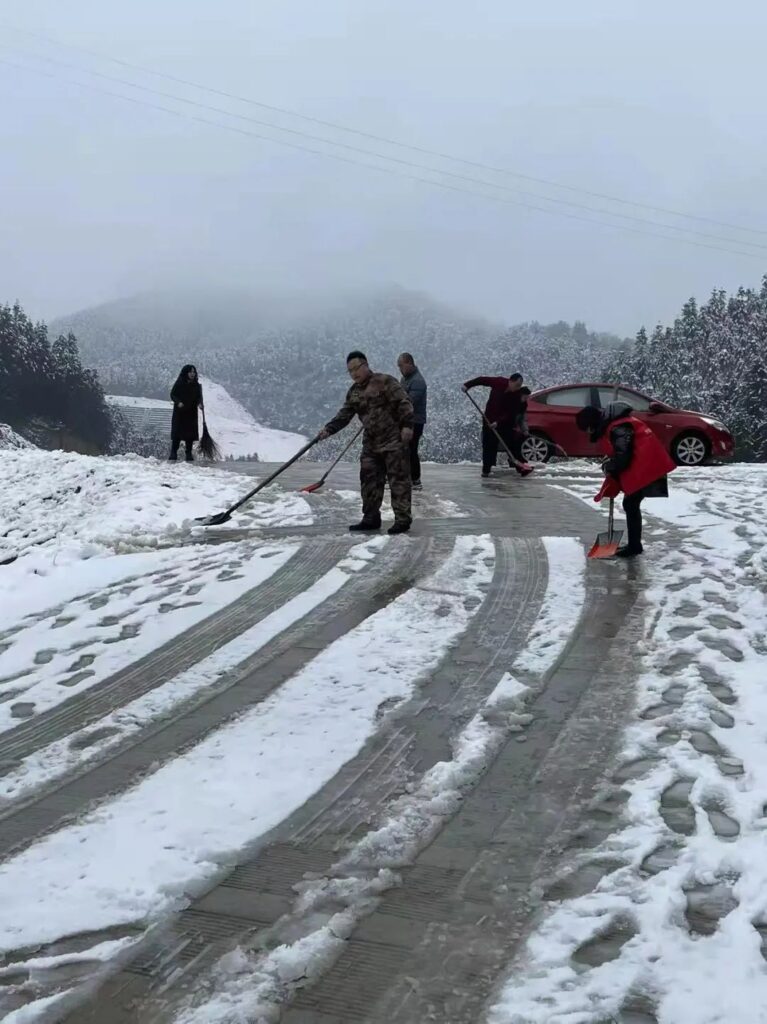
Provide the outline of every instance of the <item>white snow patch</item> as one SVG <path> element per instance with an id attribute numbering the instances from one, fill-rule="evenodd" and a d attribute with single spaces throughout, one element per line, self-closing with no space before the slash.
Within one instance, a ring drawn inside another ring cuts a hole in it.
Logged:
<path id="1" fill-rule="evenodd" d="M 376 727 L 376 711 L 384 701 L 406 699 L 460 637 L 479 606 L 493 570 L 486 563 L 494 549 L 489 537 L 459 537 L 451 555 L 429 580 L 407 592 L 334 643 L 262 703 L 146 778 L 130 791 L 104 803 L 77 824 L 56 831 L 0 866 L 0 949 L 8 950 L 54 940 L 61 936 L 136 921 L 149 922 L 183 905 L 237 858 L 244 846 L 277 824 L 328 781 L 359 750 Z"/>
<path id="2" fill-rule="evenodd" d="M 18 562 L 0 568 L 4 581 L 14 588 L 20 584 L 19 574 L 31 583 L 60 566 L 106 554 L 150 549 L 188 541 L 201 527 L 193 520 L 223 509 L 254 487 L 255 478 L 197 465 L 159 463 L 134 456 L 95 458 L 70 453 L 27 450 L 0 453 L 4 486 L 0 492 L 0 520 L 3 524 L 3 535 L 0 539 L 0 557 L 19 555 Z M 264 493 L 238 513 L 238 525 L 305 525 L 312 522 L 311 509 L 303 498 L 274 489 Z"/>
<path id="3" fill-rule="evenodd" d="M 0 724 L 0 733 L 19 725 L 13 710 L 19 700 L 32 705 L 27 716 L 40 714 L 66 701 L 75 692 L 82 692 L 127 667 L 268 579 L 298 550 L 299 544 L 224 544 L 207 552 L 190 548 L 124 556 L 130 563 L 130 583 L 125 586 L 108 584 L 113 565 L 92 591 L 70 598 L 64 609 L 49 606 L 50 594 L 45 595 L 46 604 L 31 615 L 31 621 L 15 619 L 17 624 L 0 656 Z M 24 765 L 0 780 L 0 796 L 10 796 L 26 776 Z M 238 572 L 218 578 L 234 559 Z M 73 683 L 83 659 L 86 675 Z M 49 761 L 44 749 L 32 758 L 36 765 L 40 756 Z M 156 690 L 142 699 L 151 702 L 160 691 Z M 36 586 L 35 595 L 39 602 L 44 598 Z M 25 778 L 32 785 L 38 772 Z"/>
<path id="4" fill-rule="evenodd" d="M 515 669 L 542 676 L 556 664 L 576 626 L 582 611 L 585 598 L 584 576 L 585 570 L 585 553 L 579 540 L 568 537 L 543 538 L 548 560 L 548 580 L 542 608 L 528 638 L 527 645 L 515 661 Z"/>
<path id="5" fill-rule="evenodd" d="M 311 586 L 234 639 L 171 680 L 75 733 L 42 748 L 22 760 L 18 767 L 0 777 L 0 801 L 24 800 L 38 787 L 49 784 L 122 742 L 148 724 L 208 690 L 268 643 L 342 588 L 351 574 L 361 571 L 387 543 L 388 538 L 376 538 L 351 549 L 348 556 Z M 286 561 L 299 547 L 287 546 L 269 561 L 270 575 Z M 80 749 L 73 745 L 106 728 L 112 730 L 109 735 Z"/>
<path id="6" fill-rule="evenodd" d="M 33 449 L 37 447 L 27 440 L 11 428 L 8 424 L 0 423 L 0 451 L 7 450 Z"/>

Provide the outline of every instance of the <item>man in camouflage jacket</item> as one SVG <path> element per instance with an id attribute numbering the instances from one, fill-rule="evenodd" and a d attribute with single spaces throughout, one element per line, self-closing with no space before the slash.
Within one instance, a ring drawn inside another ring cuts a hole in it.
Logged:
<path id="1" fill-rule="evenodd" d="M 411 524 L 411 483 L 408 447 L 413 435 L 413 406 L 399 382 L 390 375 L 372 372 L 363 353 L 354 350 L 347 358 L 347 369 L 353 381 L 342 407 L 319 434 L 320 438 L 326 438 L 346 427 L 356 414 L 364 426 L 360 471 L 363 519 L 349 528 L 353 531 L 376 531 L 381 527 L 381 509 L 385 483 L 388 478 L 395 521 L 388 532 L 392 534 L 408 532 Z"/>

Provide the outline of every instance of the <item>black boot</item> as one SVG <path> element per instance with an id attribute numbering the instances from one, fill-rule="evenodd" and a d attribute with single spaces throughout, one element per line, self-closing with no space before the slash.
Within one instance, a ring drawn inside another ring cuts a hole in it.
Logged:
<path id="1" fill-rule="evenodd" d="M 389 535 L 395 535 L 408 532 L 411 527 L 411 522 L 406 520 L 395 520 L 394 524 L 387 531 Z"/>
<path id="2" fill-rule="evenodd" d="M 354 532 L 372 532 L 380 530 L 381 526 L 381 520 L 379 516 L 377 519 L 367 519 L 363 518 L 360 522 L 349 526 L 349 531 Z"/>
<path id="3" fill-rule="evenodd" d="M 641 544 L 637 547 L 632 547 L 627 545 L 620 548 L 616 551 L 615 557 L 627 559 L 636 557 L 644 552 Z"/>

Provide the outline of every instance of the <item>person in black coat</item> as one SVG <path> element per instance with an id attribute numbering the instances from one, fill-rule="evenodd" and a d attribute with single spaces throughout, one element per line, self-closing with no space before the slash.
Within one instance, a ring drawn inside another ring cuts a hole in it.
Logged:
<path id="1" fill-rule="evenodd" d="M 193 445 L 199 438 L 198 410 L 204 410 L 202 389 L 195 366 L 187 364 L 182 369 L 171 391 L 171 399 L 173 403 L 171 430 L 172 445 L 169 460 L 176 461 L 181 441 L 185 444 L 185 458 L 187 462 L 193 461 Z"/>

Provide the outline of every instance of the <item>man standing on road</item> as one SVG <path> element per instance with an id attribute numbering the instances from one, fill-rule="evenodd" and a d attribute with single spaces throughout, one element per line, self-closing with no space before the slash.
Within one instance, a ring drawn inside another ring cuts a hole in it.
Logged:
<path id="1" fill-rule="evenodd" d="M 462 386 L 465 392 L 476 386 L 485 386 L 491 388 L 485 411 L 485 417 L 489 424 L 483 421 L 482 440 L 482 478 L 488 478 L 496 462 L 498 447 L 498 438 L 491 427 L 498 431 L 506 445 L 514 452 L 514 431 L 523 408 L 522 392 L 523 378 L 521 374 L 515 373 L 509 377 L 481 376 L 468 381 Z M 515 466 L 520 475 L 527 475 L 531 470 Z"/>
<path id="2" fill-rule="evenodd" d="M 388 478 L 395 521 L 387 532 L 394 534 L 407 532 L 411 525 L 411 486 L 408 447 L 413 437 L 413 407 L 406 393 L 394 377 L 371 371 L 365 354 L 355 350 L 347 356 L 347 370 L 353 382 L 347 393 L 343 406 L 319 434 L 320 439 L 327 438 L 347 426 L 356 414 L 364 426 L 363 443 L 360 466 L 360 475 L 363 516 L 360 522 L 349 527 L 351 531 L 378 531 L 381 526 L 381 509 L 385 484 Z"/>
<path id="3" fill-rule="evenodd" d="M 398 357 L 397 364 L 401 374 L 401 379 L 400 383 L 410 400 L 413 407 L 413 437 L 409 448 L 411 481 L 413 490 L 422 490 L 421 475 L 421 467 L 418 449 L 426 422 L 427 390 L 426 382 L 416 365 L 413 356 L 409 353 L 403 353 Z"/>

